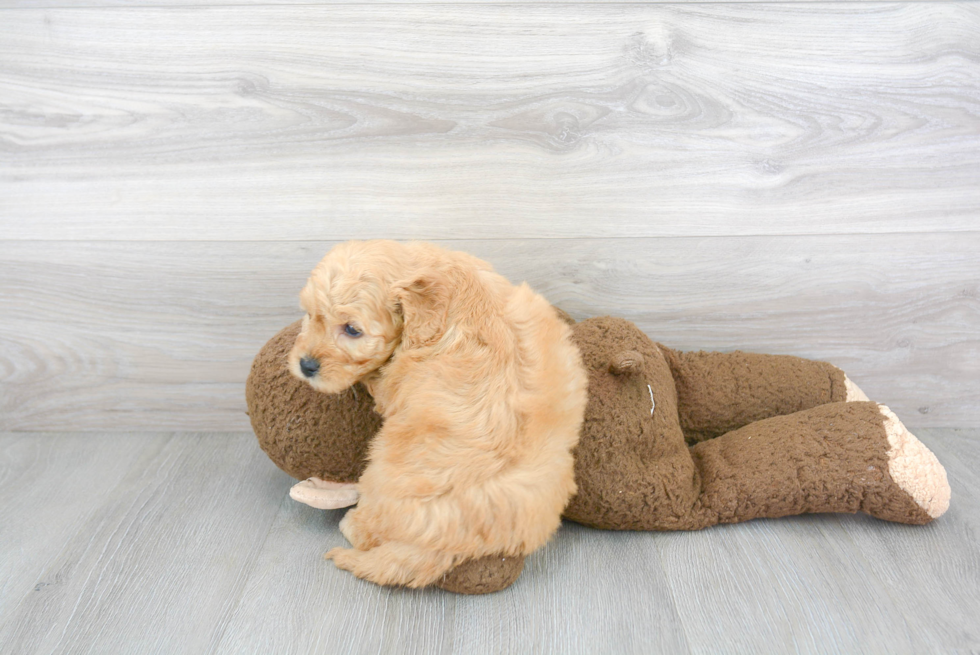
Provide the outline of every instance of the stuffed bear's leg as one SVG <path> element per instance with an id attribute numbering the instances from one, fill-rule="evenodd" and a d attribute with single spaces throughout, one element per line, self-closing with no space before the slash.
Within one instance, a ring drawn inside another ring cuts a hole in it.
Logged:
<path id="1" fill-rule="evenodd" d="M 944 469 L 932 453 L 908 431 L 887 407 L 870 402 L 844 402 L 824 405 L 789 415 L 767 419 L 690 448 L 699 473 L 702 492 L 694 510 L 704 526 L 722 522 L 737 522 L 760 517 L 773 517 L 818 512 L 864 512 L 885 520 L 916 524 L 928 523 L 948 509 L 950 491 Z"/>
<path id="2" fill-rule="evenodd" d="M 676 385 L 681 426 L 689 444 L 712 438 L 769 417 L 789 414 L 832 402 L 868 399 L 839 369 L 827 363 L 788 356 L 754 354 L 750 353 L 680 352 L 661 347 L 670 367 Z"/>

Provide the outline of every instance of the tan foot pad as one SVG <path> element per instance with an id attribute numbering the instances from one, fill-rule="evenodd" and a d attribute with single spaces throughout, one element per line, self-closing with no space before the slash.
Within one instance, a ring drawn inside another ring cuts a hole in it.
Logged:
<path id="1" fill-rule="evenodd" d="M 933 519 L 941 515 L 948 509 L 950 501 L 950 489 L 945 470 L 933 453 L 912 434 L 907 429 L 889 408 L 879 404 L 879 410 L 885 418 L 884 424 L 889 444 L 887 455 L 889 462 L 889 472 L 893 480 Z"/>
<path id="2" fill-rule="evenodd" d="M 845 382 L 846 398 L 846 402 L 865 401 L 869 401 L 869 399 L 865 393 L 845 375 L 844 384 Z"/>
<path id="3" fill-rule="evenodd" d="M 357 503 L 359 496 L 355 483 L 341 483 L 325 481 L 314 477 L 295 484 L 290 490 L 289 494 L 292 499 L 318 509 L 335 509 L 348 507 Z"/>

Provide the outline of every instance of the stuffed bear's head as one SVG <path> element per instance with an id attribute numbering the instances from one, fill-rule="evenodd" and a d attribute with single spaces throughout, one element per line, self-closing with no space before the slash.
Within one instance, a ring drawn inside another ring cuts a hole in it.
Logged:
<path id="1" fill-rule="evenodd" d="M 364 470 L 369 441 L 380 428 L 382 419 L 374 410 L 373 398 L 358 384 L 339 394 L 321 394 L 289 372 L 288 357 L 301 328 L 301 322 L 297 321 L 281 331 L 264 346 L 253 362 L 246 386 L 246 399 L 252 426 L 261 447 L 275 464 L 291 476 L 298 479 L 314 477 L 337 482 L 356 482 Z"/>

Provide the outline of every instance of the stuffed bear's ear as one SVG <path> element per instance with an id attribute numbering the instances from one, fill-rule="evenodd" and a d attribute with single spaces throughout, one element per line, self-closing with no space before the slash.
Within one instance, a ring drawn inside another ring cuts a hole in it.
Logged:
<path id="1" fill-rule="evenodd" d="M 627 375 L 637 372 L 641 369 L 644 359 L 642 354 L 636 351 L 630 350 L 617 353 L 611 360 L 609 368 L 610 372 L 616 375 Z"/>
<path id="2" fill-rule="evenodd" d="M 402 315 L 402 345 L 406 348 L 416 348 L 433 344 L 441 338 L 446 329 L 449 300 L 449 286 L 443 276 L 435 272 L 424 272 L 395 284 L 392 291 L 392 298 L 396 312 Z"/>

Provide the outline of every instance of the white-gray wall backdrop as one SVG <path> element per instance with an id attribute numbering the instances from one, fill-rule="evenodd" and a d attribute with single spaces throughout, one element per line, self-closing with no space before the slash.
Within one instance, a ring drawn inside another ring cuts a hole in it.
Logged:
<path id="1" fill-rule="evenodd" d="M 798 354 L 839 364 L 872 398 L 890 405 L 911 427 L 980 425 L 980 5 L 970 2 L 666 4 L 435 4 L 219 2 L 0 0 L 0 430 L 247 430 L 243 386 L 252 356 L 273 333 L 299 316 L 296 295 L 312 265 L 339 239 L 385 237 L 436 240 L 484 257 L 515 282 L 524 279 L 575 317 L 624 315 L 670 347 Z"/>

